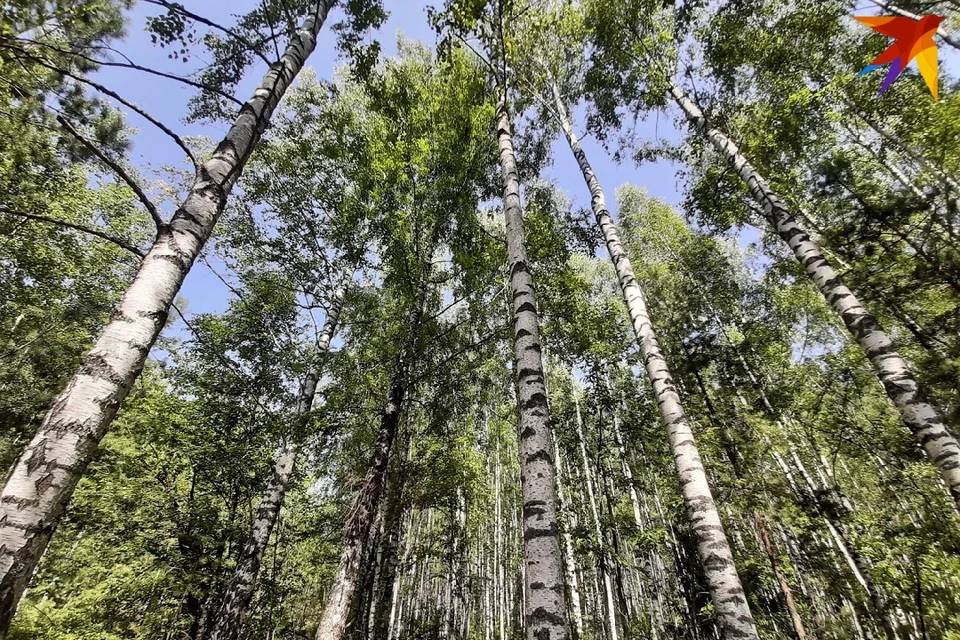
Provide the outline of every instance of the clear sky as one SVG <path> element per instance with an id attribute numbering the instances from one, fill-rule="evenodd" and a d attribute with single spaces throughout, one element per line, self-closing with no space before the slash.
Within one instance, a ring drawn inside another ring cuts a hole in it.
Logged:
<path id="1" fill-rule="evenodd" d="M 196 89 L 176 82 L 146 75 L 138 71 L 105 68 L 97 73 L 96 79 L 147 110 L 181 135 L 202 135 L 218 141 L 229 125 L 187 125 L 182 122 L 190 98 L 196 93 Z M 582 135 L 582 144 L 607 193 L 608 203 L 616 215 L 614 189 L 628 181 L 676 206 L 681 205 L 682 189 L 676 166 L 664 161 L 636 166 L 630 161 L 618 166 L 603 148 L 588 136 Z M 127 37 L 115 47 L 133 61 L 145 66 L 182 74 L 206 63 L 201 57 L 185 62 L 167 59 L 167 51 L 152 43 L 144 30 L 147 15 L 156 15 L 158 7 L 138 2 L 131 12 Z M 426 21 L 426 6 L 441 4 L 440 0 L 384 0 L 391 17 L 378 36 L 386 55 L 396 53 L 396 33 L 431 44 L 437 39 Z M 181 151 L 168 137 L 134 115 L 127 118 L 138 131 L 133 137 L 132 161 L 149 177 L 149 168 L 158 169 L 166 164 L 185 168 Z M 206 264 L 198 262 L 187 278 L 181 293 L 187 300 L 189 313 L 224 311 L 230 293 Z M 564 141 L 558 138 L 554 144 L 553 163 L 545 172 L 544 177 L 557 183 L 578 206 L 589 207 L 589 200 L 582 177 Z M 231 15 L 244 13 L 255 4 L 252 0 L 195 0 L 184 3 L 187 8 L 227 26 L 233 22 Z M 336 10 L 321 33 L 317 49 L 307 63 L 321 77 L 330 79 L 338 63 L 333 36 L 328 26 L 341 15 Z M 667 138 L 672 140 L 678 136 L 672 111 L 638 124 L 636 134 L 645 139 Z M 263 63 L 250 70 L 238 93 L 239 99 L 246 99 L 258 82 L 264 70 Z M 942 68 L 960 65 L 960 55 L 946 47 L 940 47 Z M 875 5 L 864 1 L 862 14 L 877 13 Z M 752 241 L 757 235 L 749 230 L 741 239 L 742 243 Z M 582 134 L 582 117 L 576 130 Z"/>

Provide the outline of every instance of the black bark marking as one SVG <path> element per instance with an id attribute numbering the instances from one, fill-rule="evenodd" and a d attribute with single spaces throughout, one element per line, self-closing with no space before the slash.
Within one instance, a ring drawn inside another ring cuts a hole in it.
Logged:
<path id="1" fill-rule="evenodd" d="M 553 465 L 553 461 L 550 453 L 546 450 L 541 450 L 526 457 L 526 464 L 531 464 L 538 461 L 543 461 L 548 464 Z"/>
<path id="2" fill-rule="evenodd" d="M 527 409 L 546 409 L 548 405 L 546 395 L 541 392 L 536 392 L 531 395 L 531 397 L 522 404 L 522 408 Z"/>
<path id="3" fill-rule="evenodd" d="M 513 264 L 511 271 L 511 277 L 512 277 L 519 273 L 529 273 L 529 269 L 524 261 L 518 261 Z"/>
<path id="4" fill-rule="evenodd" d="M 537 538 L 546 537 L 556 537 L 558 534 L 558 527 L 556 523 L 553 523 L 545 529 L 531 527 L 527 527 L 524 532 L 524 540 L 529 541 Z"/>

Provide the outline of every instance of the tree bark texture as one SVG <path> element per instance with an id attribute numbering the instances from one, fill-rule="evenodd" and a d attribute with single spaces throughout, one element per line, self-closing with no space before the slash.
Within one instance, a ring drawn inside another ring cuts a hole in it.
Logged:
<path id="1" fill-rule="evenodd" d="M 143 367 L 148 354 L 164 325 L 172 302 L 194 261 L 210 235 L 231 190 L 279 102 L 315 48 L 317 34 L 335 0 L 321 0 L 311 5 L 311 12 L 292 39 L 279 61 L 271 67 L 250 99 L 244 104 L 232 125 L 207 162 L 202 165 L 186 199 L 169 222 L 159 232 L 138 273 L 92 350 L 85 356 L 77 372 L 53 402 L 38 431 L 18 459 L 0 497 L 0 635 L 5 634 L 22 595 L 80 479 L 117 412 Z"/>
<path id="2" fill-rule="evenodd" d="M 644 295 L 620 240 L 620 234 L 607 208 L 603 189 L 574 133 L 558 90 L 553 86 L 562 128 L 590 191 L 592 208 L 614 265 L 645 367 L 656 397 L 663 421 L 666 426 L 691 526 L 695 536 L 701 564 L 708 583 L 718 622 L 726 639 L 759 637 L 710 488 L 693 434 L 649 316 Z"/>
<path id="3" fill-rule="evenodd" d="M 719 130 L 711 127 L 697 105 L 678 86 L 672 85 L 671 95 L 696 130 L 706 137 L 716 150 L 738 174 L 762 208 L 766 219 L 776 234 L 787 243 L 797 259 L 865 353 L 888 395 L 898 409 L 904 421 L 941 475 L 953 499 L 955 507 L 960 512 L 960 444 L 948 430 L 939 412 L 924 396 L 907 364 L 895 349 L 895 345 L 873 316 L 864 309 L 851 290 L 847 287 L 816 245 L 760 174 L 751 165 L 735 143 Z"/>
<path id="4" fill-rule="evenodd" d="M 391 384 L 390 396 L 381 414 L 381 425 L 364 481 L 356 498 L 351 515 L 346 525 L 344 546 L 338 566 L 316 635 L 316 640 L 344 640 L 351 624 L 349 616 L 358 584 L 364 553 L 369 541 L 371 529 L 379 506 L 391 451 L 398 429 L 405 389 L 400 379 L 398 369 Z"/>
<path id="5" fill-rule="evenodd" d="M 569 637 L 566 622 L 566 609 L 555 492 L 555 468 L 551 448 L 552 437 L 541 350 L 539 320 L 532 277 L 527 260 L 520 196 L 520 185 L 513 146 L 510 120 L 504 96 L 497 105 L 497 134 L 504 190 L 503 194 L 514 327 L 515 369 L 519 415 L 521 483 L 523 500 L 523 535 L 525 592 L 524 605 L 525 635 L 528 640 L 565 640 Z"/>
<path id="6" fill-rule="evenodd" d="M 798 640 L 807 640 L 806 631 L 798 611 L 791 587 L 781 566 L 763 519 L 759 512 L 754 512 L 755 522 L 773 571 L 776 577 L 790 614 L 793 627 Z"/>

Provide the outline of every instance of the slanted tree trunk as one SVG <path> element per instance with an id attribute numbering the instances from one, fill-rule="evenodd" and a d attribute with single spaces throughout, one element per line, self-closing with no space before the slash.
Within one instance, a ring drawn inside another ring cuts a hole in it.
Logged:
<path id="1" fill-rule="evenodd" d="M 832 308 L 838 314 L 873 366 L 888 395 L 900 412 L 904 421 L 941 475 L 953 499 L 956 508 L 960 512 L 960 444 L 948 430 L 939 412 L 924 396 L 907 364 L 896 351 L 893 343 L 873 316 L 866 311 L 829 263 L 818 246 L 814 243 L 759 173 L 753 168 L 734 142 L 719 130 L 710 127 L 698 106 L 676 85 L 672 85 L 670 93 L 694 128 L 707 138 L 748 187 L 753 197 L 763 209 L 764 215 L 776 234 L 785 241 Z"/>
<path id="2" fill-rule="evenodd" d="M 756 510 L 754 514 L 756 525 L 773 571 L 778 581 L 781 591 L 784 596 L 796 636 L 800 640 L 806 640 L 807 636 L 803 623 L 798 611 L 791 587 L 781 566 L 764 521 L 760 513 Z"/>
<path id="3" fill-rule="evenodd" d="M 6 632 L 22 594 L 61 517 L 82 474 L 143 367 L 148 354 L 165 323 L 170 306 L 192 264 L 209 237 L 230 193 L 277 105 L 315 47 L 317 34 L 335 0 L 320 0 L 312 4 L 310 12 L 278 62 L 271 66 L 251 98 L 244 104 L 229 131 L 200 170 L 190 192 L 168 224 L 164 225 L 112 318 L 63 391 L 54 400 L 37 433 L 16 462 L 0 497 L 0 636 Z"/>
<path id="4" fill-rule="evenodd" d="M 281 508 L 300 448 L 300 435 L 291 432 L 287 437 L 274 462 L 271 479 L 262 497 L 250 535 L 239 557 L 232 579 L 215 620 L 209 640 L 235 640 L 239 635 L 246 610 L 253 597 L 261 563 L 267 544 Z M 347 287 L 352 276 L 352 270 L 346 270 L 330 302 L 323 329 L 317 340 L 317 358 L 322 358 L 328 351 L 339 320 Z M 320 374 L 319 367 L 315 366 L 308 371 L 301 389 L 294 420 L 300 420 L 311 411 Z"/>
<path id="5" fill-rule="evenodd" d="M 341 640 L 346 637 L 350 624 L 349 616 L 358 585 L 362 562 L 381 497 L 391 449 L 397 433 L 405 392 L 399 365 L 394 373 L 388 400 L 382 412 L 380 429 L 364 481 L 355 500 L 351 515 L 345 527 L 345 540 L 339 563 L 316 635 L 316 640 Z"/>
<path id="6" fill-rule="evenodd" d="M 497 133 L 504 192 L 508 261 L 513 305 L 515 370 L 519 411 L 520 440 L 519 445 L 523 507 L 523 534 L 525 591 L 524 604 L 525 633 L 528 640 L 564 640 L 569 637 L 565 618 L 566 610 L 555 493 L 555 469 L 551 449 L 550 413 L 548 409 L 539 332 L 539 321 L 532 278 L 527 261 L 520 197 L 520 186 L 513 146 L 511 127 L 505 92 L 497 104 Z"/>
<path id="7" fill-rule="evenodd" d="M 733 556 L 711 492 L 695 440 L 648 314 L 645 298 L 621 242 L 619 232 L 606 206 L 604 193 L 573 130 L 558 89 L 555 84 L 553 90 L 560 122 L 570 147 L 578 163 L 591 194 L 591 204 L 599 227 L 602 232 L 621 287 L 639 348 L 667 430 L 692 530 L 695 536 L 701 564 L 708 583 L 718 622 L 726 638 L 759 638 L 743 588 L 733 560 Z"/>

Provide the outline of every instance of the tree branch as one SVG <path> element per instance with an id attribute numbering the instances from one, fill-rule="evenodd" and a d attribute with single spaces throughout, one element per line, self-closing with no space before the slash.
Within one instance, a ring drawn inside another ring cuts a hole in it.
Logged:
<path id="1" fill-rule="evenodd" d="M 110 242 L 136 255 L 142 259 L 146 256 L 145 252 L 131 244 L 113 235 L 88 226 L 73 223 L 41 215 L 14 210 L 4 206 L 0 205 L 0 213 L 24 218 L 30 220 L 52 224 L 89 234 Z"/>
<path id="2" fill-rule="evenodd" d="M 73 79 L 78 82 L 85 84 L 110 97 L 139 115 L 155 126 L 170 137 L 185 153 L 190 159 L 195 169 L 199 169 L 199 164 L 193 153 L 180 137 L 168 127 L 141 108 L 128 101 L 112 90 L 100 84 L 49 64 L 42 59 L 27 54 L 27 58 L 39 65 Z"/>
<path id="3" fill-rule="evenodd" d="M 174 80 L 201 90 L 211 92 L 232 102 L 240 108 L 244 103 L 235 97 L 220 90 L 197 81 L 181 76 L 156 70 L 134 63 L 123 53 L 111 47 L 100 47 L 104 50 L 115 53 L 124 58 L 126 62 L 118 62 L 103 60 L 82 54 L 78 52 L 59 48 L 48 43 L 20 39 L 15 46 L 1 40 L 0 41 L 0 48 L 5 48 L 25 52 L 23 43 L 45 48 L 64 55 L 78 58 L 97 66 L 133 69 L 168 79 Z"/>
<path id="4" fill-rule="evenodd" d="M 163 220 L 156 206 L 149 198 L 139 185 L 118 163 L 111 159 L 96 146 L 79 133 L 63 116 L 58 114 L 56 119 L 61 125 L 66 130 L 86 147 L 117 174 L 134 192 L 150 214 L 156 226 L 158 233 L 166 228 L 166 224 Z"/>
<path id="5" fill-rule="evenodd" d="M 190 19 L 220 31 L 235 39 L 248 48 L 269 66 L 273 64 L 268 58 L 259 51 L 249 40 L 232 30 L 228 28 L 213 22 L 197 14 L 190 12 L 181 5 L 177 3 L 173 3 L 166 0 L 144 0 L 145 2 L 166 8 L 171 11 L 174 11 Z"/>

